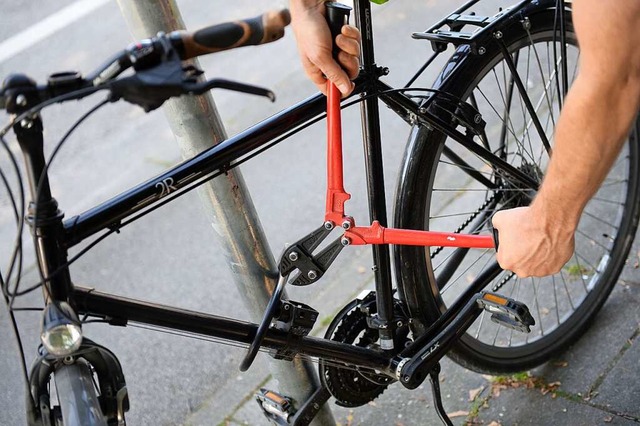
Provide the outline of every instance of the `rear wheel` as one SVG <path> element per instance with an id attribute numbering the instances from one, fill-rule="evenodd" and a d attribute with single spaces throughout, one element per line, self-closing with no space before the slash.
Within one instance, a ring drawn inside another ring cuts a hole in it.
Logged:
<path id="1" fill-rule="evenodd" d="M 528 304 L 537 324 L 530 334 L 521 334 L 492 323 L 488 315 L 481 315 L 449 354 L 455 361 L 477 371 L 500 373 L 519 371 L 542 363 L 574 341 L 583 331 L 609 295 L 624 264 L 638 224 L 639 176 L 638 134 L 640 123 L 636 122 L 620 155 L 598 192 L 586 207 L 576 234 L 576 250 L 569 263 L 556 275 L 523 280 L 504 270 L 486 288 Z M 465 47 L 459 48 L 450 65 L 439 80 L 439 87 L 473 105 L 487 122 L 484 138 L 475 137 L 477 142 L 539 182 L 545 172 L 549 157 L 543 142 L 545 138 L 551 143 L 563 99 L 564 75 L 569 84 L 577 75 L 579 52 L 569 13 L 566 13 L 566 57 L 554 27 L 554 10 L 532 13 L 528 18 L 501 30 L 502 37 L 535 112 L 532 116 L 495 39 L 487 43 L 484 55 L 473 54 Z M 472 233 L 488 233 L 491 215 L 497 210 L 527 205 L 535 193 L 442 134 L 424 127 L 415 127 L 410 138 L 401 175 L 395 214 L 396 227 Z M 424 327 L 454 302 L 478 275 L 496 263 L 493 250 L 475 250 L 407 247 L 399 246 L 396 252 L 396 264 L 402 292 L 412 314 Z"/>

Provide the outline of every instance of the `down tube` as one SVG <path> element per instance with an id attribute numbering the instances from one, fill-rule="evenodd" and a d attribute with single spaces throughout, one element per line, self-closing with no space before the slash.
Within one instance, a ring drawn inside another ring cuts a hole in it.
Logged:
<path id="1" fill-rule="evenodd" d="M 222 170 L 235 160 L 287 134 L 323 113 L 326 108 L 326 98 L 321 94 L 317 94 L 271 117 L 233 137 L 209 149 L 163 173 L 87 211 L 64 222 L 67 247 L 72 247 L 88 237 L 108 228 L 118 228 L 122 220 L 127 218 L 137 212 L 150 207 L 167 196 L 199 180 L 203 183 L 205 178 L 215 171 Z"/>
<path id="2" fill-rule="evenodd" d="M 76 287 L 73 299 L 80 313 L 100 318 L 109 318 L 113 325 L 126 326 L 129 322 L 147 325 L 221 339 L 231 342 L 238 342 L 247 345 L 252 342 L 257 330 L 257 325 L 239 320 L 142 301 L 103 293 L 90 288 Z M 382 352 L 334 341 L 306 336 L 293 337 L 284 331 L 269 329 L 263 343 L 263 347 L 278 350 L 293 350 L 305 355 L 383 370 L 389 365 L 390 355 Z"/>

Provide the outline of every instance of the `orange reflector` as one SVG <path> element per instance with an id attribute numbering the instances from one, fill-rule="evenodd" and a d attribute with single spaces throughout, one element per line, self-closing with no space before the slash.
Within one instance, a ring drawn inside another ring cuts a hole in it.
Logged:
<path id="1" fill-rule="evenodd" d="M 265 395 L 267 397 L 273 401 L 275 401 L 277 404 L 282 405 L 287 401 L 284 399 L 279 395 L 271 391 L 267 391 Z"/>
<path id="2" fill-rule="evenodd" d="M 500 305 L 507 305 L 508 301 L 508 300 L 502 297 L 498 296 L 494 294 L 487 293 L 482 297 L 485 299 Z"/>

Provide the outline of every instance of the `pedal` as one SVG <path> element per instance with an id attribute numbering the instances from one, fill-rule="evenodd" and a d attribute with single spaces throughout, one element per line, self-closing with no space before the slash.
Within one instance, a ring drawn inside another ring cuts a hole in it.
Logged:
<path id="1" fill-rule="evenodd" d="M 535 321 L 530 313 L 529 309 L 524 303 L 493 293 L 487 292 L 483 292 L 481 297 L 477 299 L 477 303 L 485 310 L 492 313 L 491 320 L 496 323 L 521 332 L 529 333 L 531 326 L 535 325 Z"/>
<path id="2" fill-rule="evenodd" d="M 283 396 L 273 391 L 263 388 L 261 388 L 255 395 L 257 401 L 266 417 L 275 425 L 284 426 L 290 425 L 289 421 L 293 414 L 293 406 L 291 398 Z"/>

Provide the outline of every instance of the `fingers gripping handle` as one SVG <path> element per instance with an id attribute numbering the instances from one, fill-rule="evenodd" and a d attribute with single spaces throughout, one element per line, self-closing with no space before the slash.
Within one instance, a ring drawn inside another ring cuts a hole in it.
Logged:
<path id="1" fill-rule="evenodd" d="M 499 233 L 497 229 L 492 227 L 491 230 L 492 230 L 492 234 L 494 245 L 495 250 L 496 252 L 498 251 L 499 241 Z"/>
<path id="2" fill-rule="evenodd" d="M 208 54 L 244 46 L 265 44 L 279 39 L 284 36 L 284 29 L 290 22 L 291 18 L 288 9 L 271 11 L 257 17 L 249 19 L 219 24 L 204 28 L 194 32 L 180 31 L 171 34 L 172 39 L 178 38 L 183 46 L 180 50 L 182 60 Z"/>
<path id="3" fill-rule="evenodd" d="M 332 39 L 334 44 L 333 49 L 333 55 L 336 59 L 339 51 L 339 49 L 335 44 L 335 39 L 341 32 L 343 26 L 348 23 L 351 9 L 349 6 L 339 3 L 333 2 L 329 2 L 325 4 L 326 6 L 326 17 L 331 33 Z"/>

